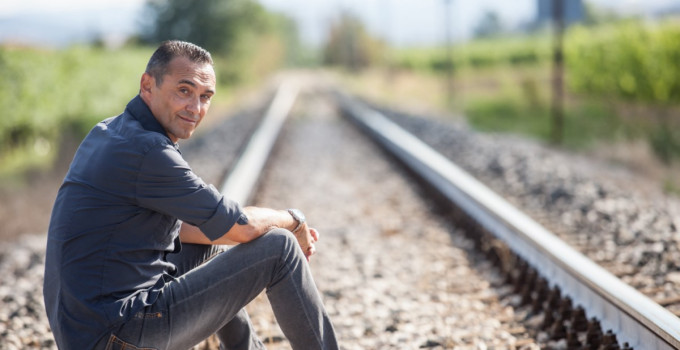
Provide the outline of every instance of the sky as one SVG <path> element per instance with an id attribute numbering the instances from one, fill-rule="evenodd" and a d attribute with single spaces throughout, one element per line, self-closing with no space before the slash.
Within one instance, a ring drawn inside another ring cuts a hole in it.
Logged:
<path id="1" fill-rule="evenodd" d="M 298 21 L 304 40 L 315 43 L 322 41 L 327 32 L 323 29 L 342 10 L 350 11 L 363 19 L 370 32 L 397 45 L 414 45 L 418 43 L 428 44 L 444 42 L 446 37 L 446 10 L 450 13 L 451 29 L 453 40 L 463 40 L 470 37 L 475 27 L 484 14 L 489 11 L 497 12 L 506 28 L 514 28 L 534 18 L 536 14 L 536 0 L 335 0 L 331 1 L 289 0 L 258 0 L 267 7 L 288 14 Z M 600 7 L 626 13 L 644 14 L 649 11 L 674 5 L 680 5 L 680 0 L 585 0 Z"/>
<path id="2" fill-rule="evenodd" d="M 362 18 L 370 32 L 397 45 L 405 45 L 417 43 L 443 42 L 446 34 L 446 23 L 447 9 L 450 14 L 452 35 L 456 38 L 462 38 L 468 35 L 486 9 L 492 9 L 502 16 L 504 22 L 514 25 L 533 16 L 535 12 L 533 0 L 515 0 L 511 1 L 487 0 L 454 0 L 449 3 L 443 0 L 348 0 L 326 1 L 288 0 L 261 0 L 260 2 L 269 8 L 287 13 L 297 19 L 304 40 L 315 43 L 322 41 L 326 34 L 326 30 L 319 30 L 332 21 L 340 11 L 348 11 Z"/>
<path id="3" fill-rule="evenodd" d="M 363 20 L 368 30 L 374 35 L 399 46 L 434 44 L 444 42 L 446 35 L 446 22 L 447 10 L 450 17 L 453 40 L 462 40 L 468 37 L 485 11 L 496 11 L 505 26 L 511 28 L 529 20 L 535 15 L 535 0 L 315 0 L 259 0 L 266 8 L 287 14 L 297 21 L 303 40 L 310 45 L 318 45 L 324 40 L 329 24 L 342 10 L 352 12 Z M 135 32 L 143 20 L 138 14 L 145 0 L 0 0 L 0 41 L 8 41 L 34 43 L 51 43 L 53 47 L 74 41 L 87 41 L 98 34 L 106 34 L 112 41 L 121 40 Z M 594 4 L 622 12 L 643 14 L 652 10 L 673 5 L 680 5 L 680 0 L 586 0 Z"/>
<path id="4" fill-rule="evenodd" d="M 0 0 L 0 42 L 7 41 L 28 44 L 51 46 L 60 46 L 67 45 L 72 42 L 87 42 L 99 33 L 106 33 L 110 39 L 121 41 L 137 30 L 138 13 L 145 0 Z"/>

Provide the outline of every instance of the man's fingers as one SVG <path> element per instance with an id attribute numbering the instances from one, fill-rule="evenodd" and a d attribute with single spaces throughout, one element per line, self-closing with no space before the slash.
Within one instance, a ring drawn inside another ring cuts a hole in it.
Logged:
<path id="1" fill-rule="evenodd" d="M 316 248 L 314 243 L 318 241 L 319 237 L 319 233 L 316 229 L 304 226 L 307 229 L 299 231 L 296 235 L 296 239 L 297 238 L 301 248 L 302 248 L 305 256 L 308 261 L 310 260 L 310 257 L 316 253 Z"/>
<path id="2" fill-rule="evenodd" d="M 316 253 L 316 249 L 314 245 L 315 244 L 310 244 L 310 245 L 305 253 L 305 258 L 306 256 L 307 261 L 310 261 L 311 256 L 315 254 Z"/>
<path id="3" fill-rule="evenodd" d="M 316 229 L 312 228 L 309 229 L 311 235 L 313 239 L 313 242 L 315 242 L 319 240 L 319 233 Z"/>

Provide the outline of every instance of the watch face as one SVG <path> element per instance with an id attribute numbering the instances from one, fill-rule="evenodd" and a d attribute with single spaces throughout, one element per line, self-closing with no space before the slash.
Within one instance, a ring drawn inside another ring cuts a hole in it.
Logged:
<path id="1" fill-rule="evenodd" d="M 301 223 L 305 222 L 305 217 L 303 213 L 299 210 L 297 209 L 289 209 L 290 214 L 297 220 Z"/>

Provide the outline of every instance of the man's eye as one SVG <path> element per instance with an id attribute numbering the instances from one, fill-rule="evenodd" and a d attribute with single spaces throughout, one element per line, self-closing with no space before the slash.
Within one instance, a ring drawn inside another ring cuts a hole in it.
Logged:
<path id="1" fill-rule="evenodd" d="M 181 88 L 179 89 L 180 93 L 185 94 L 186 94 L 190 91 L 189 90 L 185 88 Z"/>
<path id="2" fill-rule="evenodd" d="M 201 97 L 205 102 L 209 102 L 211 100 L 211 96 L 209 95 L 202 95 Z"/>

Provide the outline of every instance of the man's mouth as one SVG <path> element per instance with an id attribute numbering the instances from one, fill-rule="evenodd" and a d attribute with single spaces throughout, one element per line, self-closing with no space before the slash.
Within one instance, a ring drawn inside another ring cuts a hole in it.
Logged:
<path id="1" fill-rule="evenodd" d="M 198 121 L 198 119 L 195 119 L 190 117 L 179 115 L 178 116 L 179 118 L 185 122 L 188 123 L 195 125 Z"/>

